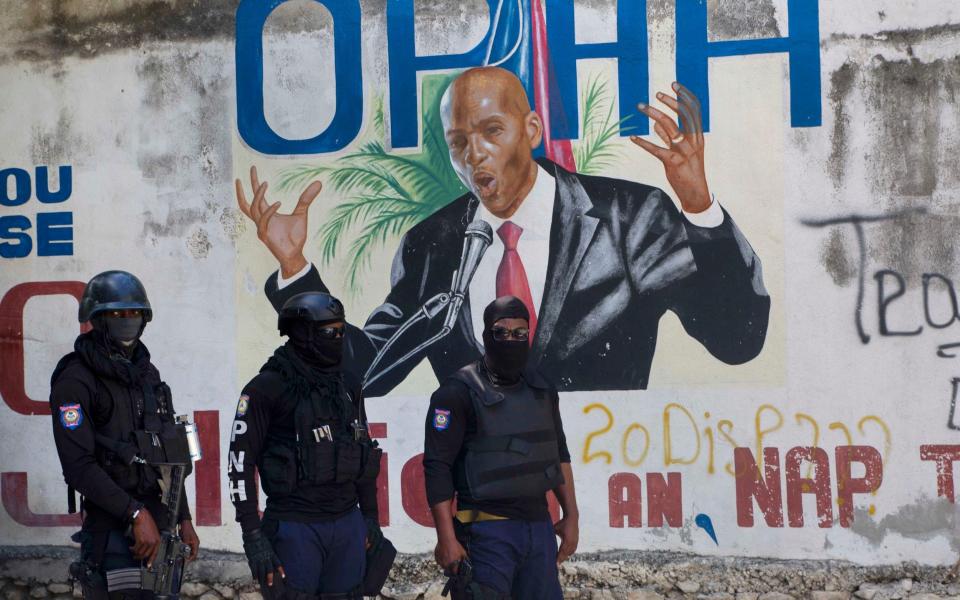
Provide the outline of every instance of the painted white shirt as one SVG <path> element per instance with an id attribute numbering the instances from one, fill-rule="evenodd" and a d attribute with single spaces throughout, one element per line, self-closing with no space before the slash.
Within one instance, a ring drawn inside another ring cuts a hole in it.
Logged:
<path id="1" fill-rule="evenodd" d="M 539 316 L 545 287 L 549 253 L 550 232 L 556 192 L 556 179 L 538 164 L 536 180 L 533 187 L 514 214 L 508 219 L 523 229 L 517 245 L 517 251 L 526 272 L 532 298 Z M 504 245 L 497 233 L 498 228 L 506 221 L 493 215 L 481 203 L 474 218 L 486 220 L 493 228 L 493 241 L 483 256 L 469 287 L 471 317 L 477 339 L 482 345 L 481 336 L 483 329 L 483 309 L 496 298 L 496 275 L 504 250 Z M 713 228 L 723 223 L 724 216 L 719 204 L 714 200 L 708 209 L 699 213 L 683 213 L 688 222 L 700 227 Z M 278 271 L 278 289 L 282 289 L 306 275 L 313 265 L 309 264 L 303 270 L 284 280 Z"/>

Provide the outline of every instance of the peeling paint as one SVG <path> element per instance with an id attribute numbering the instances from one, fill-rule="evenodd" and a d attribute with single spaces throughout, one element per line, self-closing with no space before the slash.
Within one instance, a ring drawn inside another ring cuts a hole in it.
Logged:
<path id="1" fill-rule="evenodd" d="M 944 111 L 960 112 L 960 57 L 924 63 L 916 59 L 889 61 L 877 55 L 864 77 L 864 97 L 875 128 L 871 137 L 872 147 L 868 161 L 873 175 L 869 180 L 877 194 L 931 197 L 940 184 L 938 176 L 955 174 L 956 169 L 940 170 L 942 155 L 955 161 L 960 152 L 960 135 L 941 126 Z"/>
<path id="2" fill-rule="evenodd" d="M 172 52 L 150 54 L 136 69 L 145 87 L 141 107 L 145 117 L 141 122 L 140 138 L 145 141 L 138 145 L 137 162 L 144 176 L 157 181 L 163 188 L 201 196 L 211 217 L 222 205 L 221 185 L 231 180 L 232 159 L 230 137 L 233 124 L 231 112 L 222 109 L 231 103 L 232 82 L 229 78 L 228 67 L 220 55 L 205 53 L 195 49 L 185 49 Z M 197 133 L 189 136 L 167 136 L 163 127 L 172 116 L 178 120 L 175 127 L 187 127 Z"/>
<path id="3" fill-rule="evenodd" d="M 916 44 L 943 35 L 954 35 L 960 33 L 960 23 L 946 23 L 924 28 L 902 28 L 880 31 L 875 33 L 856 36 L 838 32 L 832 33 L 828 38 L 830 42 L 835 42 L 851 40 L 869 41 L 867 40 L 888 42 L 895 45 Z M 881 12 L 881 21 L 885 15 Z"/>
<path id="4" fill-rule="evenodd" d="M 871 259 L 878 267 L 893 269 L 905 275 L 908 287 L 918 287 L 921 283 L 921 274 L 928 272 L 938 272 L 945 275 L 960 274 L 956 260 L 956 237 L 960 224 L 960 217 L 946 214 L 925 215 L 913 214 L 894 220 L 877 224 L 868 233 L 868 253 Z"/>
<path id="5" fill-rule="evenodd" d="M 212 245 L 209 239 L 207 232 L 203 228 L 199 228 L 187 238 L 186 245 L 189 251 L 194 258 L 199 259 L 206 258 L 209 254 Z"/>
<path id="6" fill-rule="evenodd" d="M 103 0 L 96 2 L 85 0 L 33 0 L 23 11 L 27 15 L 20 21 L 13 19 L 0 25 L 9 27 L 8 31 L 0 30 L 0 34 L 10 33 L 10 42 L 0 52 L 0 64 L 15 61 L 48 61 L 56 63 L 68 57 L 93 58 L 102 54 L 143 47 L 148 44 L 170 42 L 203 42 L 220 41 L 232 43 L 235 33 L 236 21 L 235 16 L 240 0 Z M 290 33 L 315 30 L 314 20 L 303 18 L 303 11 L 284 9 L 271 22 L 272 31 Z M 361 1 L 364 20 L 382 19 L 385 10 L 385 0 Z M 434 12 L 433 3 L 418 3 L 416 12 L 427 14 Z M 459 14 L 468 15 L 468 8 L 459 8 L 462 3 L 452 2 Z M 473 0 L 485 14 L 487 5 L 481 0 Z"/>
<path id="7" fill-rule="evenodd" d="M 141 46 L 146 42 L 201 41 L 232 37 L 235 25 L 235 12 L 240 0 L 151 0 L 144 2 L 130 2 L 114 0 L 94 3 L 75 1 L 34 2 L 29 15 L 29 24 L 19 42 L 13 49 L 12 58 L 19 60 L 58 60 L 68 56 L 93 57 L 100 53 Z"/>
<path id="8" fill-rule="evenodd" d="M 239 210 L 231 208 L 224 208 L 219 219 L 224 232 L 232 242 L 236 242 L 246 230 L 246 218 Z"/>
<path id="9" fill-rule="evenodd" d="M 857 275 L 857 264 L 845 235 L 845 230 L 840 228 L 832 228 L 821 250 L 820 261 L 836 285 L 845 287 L 850 284 Z"/>
<path id="10" fill-rule="evenodd" d="M 848 157 L 849 149 L 848 130 L 850 126 L 850 118 L 845 109 L 844 103 L 853 89 L 858 71 L 858 66 L 851 62 L 847 62 L 831 74 L 831 86 L 829 94 L 830 103 L 833 109 L 833 130 L 831 134 L 831 150 L 827 165 L 827 169 L 835 187 L 839 188 L 842 183 L 845 163 Z"/>
<path id="11" fill-rule="evenodd" d="M 683 526 L 676 531 L 679 535 L 681 542 L 688 546 L 694 546 L 693 531 L 700 529 L 695 524 L 695 517 L 690 517 L 684 520 Z"/>
<path id="12" fill-rule="evenodd" d="M 772 0 L 708 0 L 708 27 L 710 39 L 714 41 L 718 40 L 781 37 L 776 18 L 776 8 Z"/>
<path id="13" fill-rule="evenodd" d="M 72 125 L 73 118 L 68 109 L 62 108 L 55 125 L 48 127 L 41 125 L 34 125 L 31 132 L 31 142 L 30 153 L 32 161 L 39 165 L 53 165 L 78 163 L 80 158 L 89 153 L 89 147 L 82 137 L 74 133 Z"/>
<path id="14" fill-rule="evenodd" d="M 895 533 L 911 539 L 927 540 L 946 535 L 953 550 L 960 551 L 960 541 L 954 533 L 956 518 L 956 507 L 944 498 L 932 499 L 924 496 L 915 503 L 900 507 L 895 513 L 882 518 L 879 522 L 864 509 L 856 509 L 853 525 L 850 530 L 866 539 L 874 546 L 879 546 L 888 534 Z"/>
<path id="15" fill-rule="evenodd" d="M 166 213 L 162 221 L 150 210 L 144 216 L 144 224 L 142 237 L 149 238 L 183 237 L 188 229 L 199 222 L 206 222 L 207 216 L 205 212 L 194 208 L 183 209 L 171 208 Z"/>

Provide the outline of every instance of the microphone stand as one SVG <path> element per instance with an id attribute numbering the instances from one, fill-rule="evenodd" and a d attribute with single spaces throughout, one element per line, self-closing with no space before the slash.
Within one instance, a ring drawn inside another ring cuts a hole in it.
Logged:
<path id="1" fill-rule="evenodd" d="M 472 278 L 480 259 L 492 240 L 492 231 L 490 225 L 480 219 L 468 227 L 459 269 L 454 271 L 450 291 L 437 294 L 428 300 L 396 330 L 379 350 L 363 376 L 362 386 L 363 390 L 402 363 L 437 342 L 452 331 L 464 301 L 469 283 Z M 379 372 L 375 376 L 371 376 L 391 347 L 402 335 L 414 325 L 425 319 L 434 319 L 446 307 L 447 314 L 440 330 Z"/>
<path id="2" fill-rule="evenodd" d="M 445 307 L 456 307 L 457 313 L 462 304 L 464 295 L 451 292 L 442 292 L 432 297 L 415 313 L 408 318 L 394 333 L 380 349 L 365 373 L 361 387 L 365 389 L 372 383 L 412 356 L 440 340 L 452 330 L 452 326 L 446 323 L 453 320 L 449 314 L 443 326 L 439 332 L 410 351 L 371 378 L 371 375 L 392 346 L 409 328 L 425 319 L 431 319 L 441 312 Z M 454 281 L 459 273 L 454 271 Z M 451 298 L 458 298 L 452 305 Z"/>

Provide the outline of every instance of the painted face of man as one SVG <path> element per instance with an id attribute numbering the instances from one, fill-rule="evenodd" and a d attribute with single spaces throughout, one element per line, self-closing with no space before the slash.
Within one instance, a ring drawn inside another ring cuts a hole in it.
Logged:
<path id="1" fill-rule="evenodd" d="M 513 214 L 533 185 L 536 177 L 536 165 L 530 152 L 541 142 L 542 125 L 538 115 L 531 111 L 523 87 L 513 74 L 498 68 L 480 68 L 467 71 L 453 82 L 443 98 L 442 113 L 451 162 L 460 179 L 480 200 L 490 212 L 504 219 Z"/>

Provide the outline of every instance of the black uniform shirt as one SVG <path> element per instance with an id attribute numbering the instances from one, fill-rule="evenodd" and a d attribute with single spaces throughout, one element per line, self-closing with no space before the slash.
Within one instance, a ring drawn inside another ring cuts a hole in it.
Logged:
<path id="1" fill-rule="evenodd" d="M 509 518 L 536 521 L 543 520 L 549 517 L 546 496 L 478 501 L 471 498 L 465 493 L 463 470 L 463 459 L 466 449 L 466 444 L 476 437 L 478 428 L 469 388 L 462 382 L 450 379 L 444 382 L 432 396 L 425 426 L 424 464 L 425 480 L 428 502 L 430 506 L 453 498 L 456 490 L 458 510 L 474 509 Z M 570 457 L 560 415 L 558 393 L 551 387 L 549 394 L 552 405 L 560 462 L 569 463 Z M 435 410 L 448 411 L 446 427 L 441 429 L 434 426 Z"/>
<path id="2" fill-rule="evenodd" d="M 162 504 L 160 491 L 147 495 L 130 494 L 115 483 L 96 459 L 96 427 L 109 421 L 113 411 L 113 400 L 109 394 L 99 394 L 82 380 L 89 378 L 79 358 L 75 358 L 55 381 L 50 396 L 54 440 L 61 464 L 65 481 L 83 496 L 84 530 L 101 531 L 125 528 L 132 509 L 138 502 L 144 504 L 160 527 L 164 527 L 166 510 Z M 143 428 L 142 405 L 131 410 L 136 422 L 130 425 L 138 430 Z M 179 520 L 190 519 L 190 511 L 184 495 L 182 500 Z M 136 404 L 140 398 L 139 389 L 123 399 Z M 171 404 L 165 416 L 163 420 L 172 420 L 174 410 Z"/>
<path id="3" fill-rule="evenodd" d="M 256 499 L 257 484 L 254 473 L 268 434 L 293 441 L 297 438 L 294 419 L 297 402 L 296 395 L 289 391 L 287 383 L 278 371 L 266 370 L 257 375 L 243 390 L 232 427 L 228 458 L 228 470 L 230 497 L 236 509 L 236 519 L 245 533 L 261 526 Z M 301 482 L 293 493 L 277 497 L 268 497 L 264 518 L 305 522 L 316 522 L 336 519 L 348 513 L 359 504 L 364 517 L 378 518 L 376 481 L 361 483 L 351 482 L 316 485 Z M 360 381 L 351 374 L 344 371 L 344 383 L 356 409 L 362 411 L 362 419 L 366 423 L 366 414 L 362 407 Z"/>

